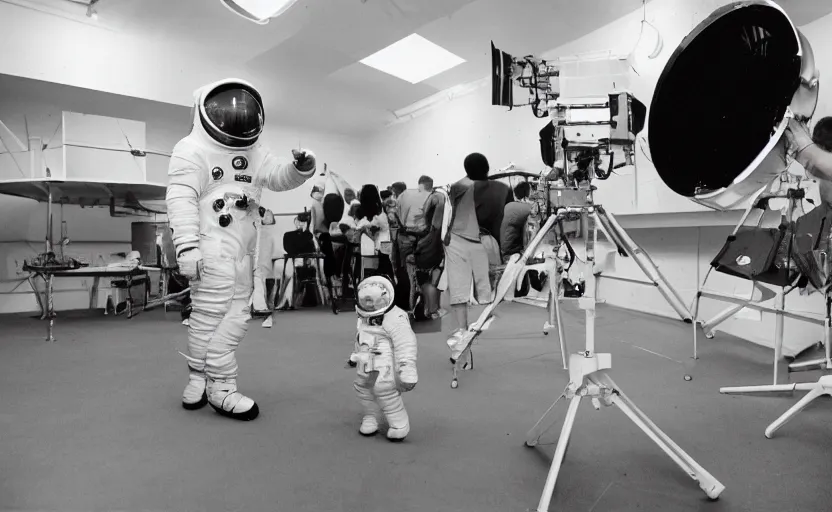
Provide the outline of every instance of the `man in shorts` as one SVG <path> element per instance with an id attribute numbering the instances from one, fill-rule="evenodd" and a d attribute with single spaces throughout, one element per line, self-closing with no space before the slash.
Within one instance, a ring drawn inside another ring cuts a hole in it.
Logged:
<path id="1" fill-rule="evenodd" d="M 498 234 L 504 207 L 512 196 L 509 186 L 499 182 L 488 180 L 489 166 L 486 156 L 474 152 L 464 159 L 466 177 L 451 185 L 449 195 L 452 211 L 448 232 L 445 238 L 445 262 L 451 306 L 457 327 L 448 341 L 449 345 L 462 337 L 469 327 L 468 306 L 473 284 L 474 296 L 479 305 L 492 302 L 492 289 L 489 277 L 489 254 L 482 242 L 482 237 Z"/>

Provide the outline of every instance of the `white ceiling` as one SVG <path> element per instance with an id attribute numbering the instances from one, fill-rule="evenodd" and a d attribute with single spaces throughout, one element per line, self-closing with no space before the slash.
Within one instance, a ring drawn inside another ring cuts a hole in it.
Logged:
<path id="1" fill-rule="evenodd" d="M 328 128 L 333 131 L 358 134 L 381 128 L 392 119 L 392 112 L 444 89 L 483 78 L 490 73 L 490 40 L 502 49 L 516 55 L 539 54 L 568 42 L 640 8 L 643 0 L 302 0 L 286 13 L 262 27 L 230 13 L 218 0 L 100 0 L 96 6 L 101 26 L 150 40 L 165 40 L 171 55 L 196 55 L 207 70 L 216 67 L 219 75 L 232 64 L 260 87 L 271 119 L 279 118 L 285 123 Z M 363 58 L 414 32 L 464 58 L 467 63 L 415 85 L 357 63 Z M 799 26 L 832 11 L 831 0 L 780 0 Z M 86 7 L 64 0 L 24 0 L 79 14 L 82 20 Z"/>
<path id="2" fill-rule="evenodd" d="M 96 6 L 101 25 L 150 38 L 164 38 L 171 43 L 170 52 L 198 50 L 206 59 L 206 65 L 233 62 L 243 67 L 262 90 L 272 120 L 279 116 L 291 123 L 326 126 L 335 131 L 357 133 L 380 128 L 393 117 L 391 112 L 447 88 L 488 76 L 490 69 L 490 42 L 493 38 L 500 48 L 523 55 L 550 50 L 640 8 L 641 0 L 302 0 L 286 13 L 263 27 L 235 16 L 216 0 L 100 0 Z M 414 32 L 464 58 L 468 62 L 419 84 L 411 84 L 360 64 L 359 60 Z M 86 8 L 61 0 L 28 0 L 74 10 L 82 15 Z"/>

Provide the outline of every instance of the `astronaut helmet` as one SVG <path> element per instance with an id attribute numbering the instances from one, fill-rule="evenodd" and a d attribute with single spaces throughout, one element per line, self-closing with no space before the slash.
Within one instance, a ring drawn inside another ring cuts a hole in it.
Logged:
<path id="1" fill-rule="evenodd" d="M 366 278 L 359 283 L 357 287 L 356 298 L 356 310 L 358 315 L 364 318 L 373 318 L 382 316 L 391 310 L 394 306 L 395 293 L 393 284 L 390 280 L 383 276 L 372 276 Z"/>
<path id="2" fill-rule="evenodd" d="M 234 148 L 247 148 L 255 144 L 263 130 L 265 119 L 264 109 L 262 99 L 258 91 L 248 82 L 237 79 L 227 79 L 202 88 L 197 99 L 197 106 L 202 127 L 211 138 L 222 145 Z"/>

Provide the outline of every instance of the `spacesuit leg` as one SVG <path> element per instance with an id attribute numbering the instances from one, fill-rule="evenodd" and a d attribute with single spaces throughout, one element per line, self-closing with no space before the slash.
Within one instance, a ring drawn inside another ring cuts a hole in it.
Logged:
<path id="1" fill-rule="evenodd" d="M 401 441 L 409 434 L 409 418 L 406 410 L 399 390 L 396 383 L 392 366 L 379 369 L 378 377 L 373 388 L 373 393 L 379 406 L 384 414 L 389 427 L 387 434 L 388 439 L 395 441 Z"/>
<path id="2" fill-rule="evenodd" d="M 205 273 L 201 282 L 194 283 L 191 298 L 192 311 L 189 318 L 188 341 L 188 353 L 183 355 L 187 359 L 190 372 L 189 377 L 189 382 L 183 394 L 183 407 L 187 409 L 197 409 L 207 404 L 206 383 L 205 369 L 208 346 L 218 327 L 228 311 L 228 307 L 234 294 L 234 281 L 213 271 Z M 214 262 L 206 264 L 203 268 L 211 268 L 215 266 Z"/>
<path id="3" fill-rule="evenodd" d="M 255 277 L 254 283 L 253 300 L 253 304 L 252 304 L 254 311 L 260 313 L 269 311 L 267 300 L 265 277 L 264 273 L 260 272 Z"/>
<path id="4" fill-rule="evenodd" d="M 194 327 L 194 314 L 201 309 L 215 326 L 206 348 L 205 371 L 207 379 L 207 394 L 209 404 L 220 414 L 236 419 L 245 420 L 253 420 L 259 415 L 259 408 L 255 402 L 237 391 L 236 379 L 238 374 L 238 368 L 235 351 L 246 334 L 250 318 L 250 299 L 252 291 L 251 264 L 250 257 L 240 262 L 229 260 L 210 261 L 206 258 L 203 268 L 203 280 L 199 289 L 200 301 L 195 300 L 191 323 Z"/>
<path id="5" fill-rule="evenodd" d="M 188 361 L 189 375 L 189 381 L 184 390 L 182 397 L 183 408 L 190 410 L 197 410 L 207 405 L 208 401 L 206 391 L 205 360 L 210 333 L 200 327 L 205 327 L 206 322 L 200 322 L 199 314 L 197 314 L 195 323 L 189 323 L 189 328 L 187 354 L 180 352 Z"/>
<path id="6" fill-rule="evenodd" d="M 359 431 L 362 435 L 369 436 L 374 435 L 378 429 L 378 416 L 381 411 L 372 391 L 378 374 L 374 372 L 368 377 L 358 376 L 354 382 L 354 388 L 356 392 L 364 414 Z"/>

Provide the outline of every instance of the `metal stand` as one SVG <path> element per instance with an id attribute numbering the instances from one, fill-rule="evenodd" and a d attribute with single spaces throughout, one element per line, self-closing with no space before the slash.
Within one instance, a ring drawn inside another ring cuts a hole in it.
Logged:
<path id="1" fill-rule="evenodd" d="M 832 370 L 832 335 L 830 332 L 832 325 L 832 299 L 827 293 L 826 300 L 826 316 L 824 322 L 824 336 L 823 343 L 825 350 L 825 357 L 808 361 L 789 364 L 789 371 L 794 372 L 818 369 Z"/>
<path id="2" fill-rule="evenodd" d="M 46 280 L 47 307 L 45 315 L 48 319 L 46 342 L 57 342 L 53 335 L 55 313 L 54 309 L 53 290 L 54 276 L 50 273 Z M 52 252 L 52 232 L 53 228 L 52 221 L 52 190 L 50 185 L 47 181 L 45 184 L 48 192 L 47 211 L 47 231 L 45 243 L 46 253 Z M 34 293 L 38 293 L 36 289 L 33 289 Z"/>
<path id="3" fill-rule="evenodd" d="M 620 225 L 612 214 L 600 206 L 595 206 L 594 217 L 606 237 L 617 246 L 624 249 L 633 259 L 650 282 L 645 284 L 655 286 L 684 322 L 692 324 L 692 314 L 681 298 L 680 294 L 673 288 L 652 259 L 627 233 Z M 629 280 L 633 283 L 639 281 Z"/>
<path id="4" fill-rule="evenodd" d="M 825 394 L 832 396 L 832 374 L 821 377 L 816 383 L 796 383 L 777 385 L 776 380 L 774 385 L 734 387 L 725 387 L 720 389 L 720 393 L 727 394 L 747 394 L 792 392 L 796 390 L 801 391 L 808 391 L 810 392 L 765 429 L 765 436 L 770 439 L 773 437 L 774 433 L 792 419 L 815 399 Z M 830 360 L 830 347 L 832 347 L 832 298 L 827 293 L 826 300 L 826 317 L 824 321 L 824 334 L 825 354 L 826 358 L 799 364 L 798 369 L 805 369 L 813 365 L 828 365 Z"/>
<path id="5" fill-rule="evenodd" d="M 463 369 L 473 369 L 471 345 L 479 334 L 488 328 L 493 320 L 492 313 L 502 301 L 510 289 L 514 287 L 517 279 L 524 268 L 525 264 L 538 248 L 546 234 L 552 230 L 557 221 L 562 219 L 569 213 L 574 213 L 580 209 L 572 209 L 563 209 L 556 214 L 550 215 L 546 222 L 538 231 L 522 255 L 516 254 L 512 255 L 496 287 L 496 292 L 492 302 L 486 306 L 476 321 L 471 325 L 463 338 L 452 347 L 453 375 L 451 386 L 455 390 L 458 386 L 458 370 Z M 562 336 L 560 341 L 562 354 L 566 353 L 565 340 Z"/>
<path id="6" fill-rule="evenodd" d="M 747 394 L 792 392 L 796 390 L 809 391 L 807 395 L 770 425 L 765 432 L 766 438 L 771 438 L 777 430 L 801 411 L 814 399 L 825 394 L 832 394 L 832 376 L 824 376 L 816 383 L 778 384 L 779 374 L 778 369 L 782 351 L 785 317 L 824 326 L 823 342 L 825 346 L 825 358 L 801 363 L 794 363 L 789 366 L 789 371 L 798 371 L 823 367 L 828 370 L 832 368 L 832 297 L 828 291 L 826 297 L 826 313 L 823 319 L 813 316 L 785 311 L 785 297 L 796 288 L 794 284 L 782 287 L 776 295 L 774 307 L 763 306 L 757 302 L 767 300 L 763 295 L 763 290 L 754 283 L 750 299 L 703 291 L 704 286 L 713 267 L 710 268 L 698 292 L 694 308 L 694 357 L 697 357 L 697 319 L 701 298 L 710 298 L 733 304 L 710 320 L 700 323 L 707 337 L 712 338 L 714 328 L 744 308 L 774 314 L 776 319 L 774 346 L 773 385 L 726 387 L 720 388 L 720 394 Z M 788 198 L 787 220 L 790 224 L 794 221 L 798 203 L 802 196 L 795 193 L 795 189 L 790 188 L 785 195 L 780 192 L 770 193 L 765 189 L 758 194 L 737 225 L 732 235 L 735 235 L 744 224 L 754 209 L 758 208 L 763 212 L 757 222 L 757 227 L 761 224 L 765 210 L 759 207 L 760 202 L 773 198 Z M 781 175 L 780 183 L 790 183 L 790 177 Z"/>
<path id="7" fill-rule="evenodd" d="M 473 369 L 471 349 L 472 343 L 482 331 L 487 329 L 493 319 L 492 315 L 497 306 L 502 302 L 509 290 L 513 288 L 523 269 L 528 268 L 526 264 L 535 253 L 545 237 L 560 220 L 570 217 L 587 218 L 591 227 L 585 235 L 585 240 L 596 240 L 599 227 L 607 239 L 632 257 L 651 282 L 655 286 L 684 321 L 688 323 L 692 322 L 692 316 L 678 294 L 646 252 L 634 242 L 611 214 L 598 205 L 587 207 L 572 207 L 560 208 L 556 214 L 552 214 L 537 232 L 522 255 L 513 255 L 506 267 L 497 285 L 494 300 L 483 311 L 459 343 L 455 344 L 458 349 L 452 349 L 453 375 L 451 386 L 454 390 L 459 387 L 458 373 L 459 369 Z M 560 310 L 560 292 L 562 285 L 561 271 L 556 259 L 558 247 L 553 252 L 545 255 L 547 262 L 542 265 L 547 271 L 552 272 L 548 304 L 549 316 L 548 322 L 544 324 L 543 332 L 548 335 L 549 331 L 557 324 L 558 334 L 564 368 L 568 368 L 566 357 L 566 340 L 562 325 Z M 594 186 L 585 189 L 591 205 Z M 590 273 L 595 272 L 593 263 Z M 645 284 L 639 281 L 630 280 L 636 283 Z"/>
<path id="8" fill-rule="evenodd" d="M 775 315 L 775 327 L 773 375 L 773 385 L 778 385 L 779 373 L 778 364 L 781 358 L 784 333 L 784 319 L 788 318 L 818 325 L 827 326 L 830 318 L 827 310 L 826 320 L 813 315 L 788 312 L 785 308 L 785 297 L 797 288 L 794 284 L 781 287 L 775 296 L 775 303 L 773 307 L 760 305 L 772 297 L 765 294 L 772 293 L 769 289 L 760 287 L 756 282 L 752 282 L 751 294 L 749 299 L 719 293 L 704 291 L 704 287 L 714 267 L 710 267 L 697 292 L 693 310 L 694 321 L 693 325 L 694 359 L 698 358 L 698 331 L 697 324 L 701 325 L 706 337 L 711 340 L 714 336 L 714 329 L 740 311 L 746 308 Z M 785 193 L 768 193 L 765 188 L 755 197 L 732 233 L 734 237 L 747 220 L 753 210 L 760 209 L 762 213 L 756 223 L 757 228 L 762 222 L 765 210 L 759 207 L 760 203 L 774 198 L 789 199 L 787 218 L 790 223 L 794 220 L 798 202 L 800 198 L 790 193 L 795 189 L 790 189 Z M 800 363 L 794 363 L 789 366 L 789 371 L 800 371 L 820 366 L 832 371 L 832 360 L 829 343 L 828 328 L 825 328 L 824 343 L 826 347 L 826 358 Z M 730 303 L 731 305 L 707 321 L 697 321 L 702 297 Z M 789 177 L 781 177 L 780 183 L 788 183 Z"/>
<path id="9" fill-rule="evenodd" d="M 600 409 L 602 403 L 606 406 L 616 405 L 625 414 L 678 465 L 693 479 L 697 482 L 709 498 L 717 499 L 725 487 L 677 445 L 648 418 L 623 392 L 613 381 L 605 370 L 611 369 L 611 354 L 595 353 L 594 339 L 595 335 L 596 297 L 594 269 L 594 245 L 596 236 L 586 236 L 586 262 L 590 269 L 585 295 L 579 301 L 579 306 L 586 311 L 586 343 L 584 351 L 570 355 L 569 363 L 570 381 L 562 396 L 570 400 L 569 405 L 546 482 L 536 512 L 547 512 L 571 435 L 573 425 L 582 398 L 589 398 L 596 409 Z M 525 444 L 530 447 L 535 446 L 541 434 L 550 428 L 555 420 L 551 416 L 556 401 L 529 432 Z M 590 216 L 591 234 L 595 231 L 594 222 Z M 589 207 L 586 212 L 591 215 L 593 207 Z"/>

